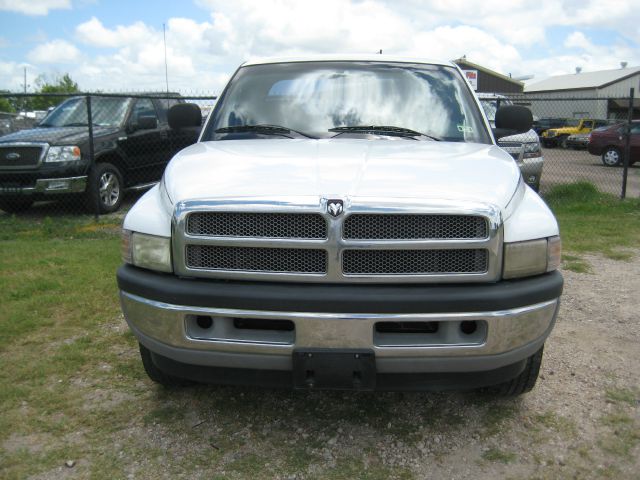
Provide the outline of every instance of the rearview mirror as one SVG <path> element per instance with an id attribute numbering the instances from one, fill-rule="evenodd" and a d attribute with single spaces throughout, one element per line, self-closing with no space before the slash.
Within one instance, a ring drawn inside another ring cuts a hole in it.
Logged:
<path id="1" fill-rule="evenodd" d="M 168 120 L 169 126 L 173 129 L 178 129 L 188 127 L 200 127 L 202 122 L 202 114 L 199 106 L 192 103 L 180 103 L 171 107 L 168 112 Z"/>
<path id="2" fill-rule="evenodd" d="M 493 132 L 496 139 L 517 134 L 524 133 L 530 130 L 533 123 L 533 119 L 531 111 L 525 107 L 514 105 L 501 106 L 496 112 L 495 119 L 495 126 Z"/>

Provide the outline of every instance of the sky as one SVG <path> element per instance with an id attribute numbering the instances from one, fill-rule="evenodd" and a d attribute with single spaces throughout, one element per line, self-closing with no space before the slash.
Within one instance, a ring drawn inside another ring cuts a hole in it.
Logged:
<path id="1" fill-rule="evenodd" d="M 27 74 L 27 91 L 34 91 L 39 77 L 50 82 L 68 72 L 84 91 L 165 91 L 165 52 L 163 38 L 163 23 L 165 27 L 169 89 L 189 94 L 218 94 L 230 76 L 243 61 L 258 57 L 337 53 L 378 53 L 445 60 L 465 57 L 470 61 L 514 77 L 534 75 L 527 83 L 531 84 L 553 75 L 574 73 L 577 66 L 584 72 L 620 68 L 620 62 L 628 62 L 628 66 L 640 66 L 640 2 L 636 0 L 471 0 L 460 2 L 449 0 L 198 0 L 191 1 L 84 0 L 0 0 L 0 90 L 23 91 L 25 66 Z"/>

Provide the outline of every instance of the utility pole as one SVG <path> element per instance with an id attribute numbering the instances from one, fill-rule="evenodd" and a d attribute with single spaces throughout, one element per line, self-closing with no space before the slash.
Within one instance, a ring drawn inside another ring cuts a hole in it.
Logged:
<path id="1" fill-rule="evenodd" d="M 25 65 L 24 70 L 24 79 L 23 88 L 25 95 L 27 92 L 27 70 Z"/>

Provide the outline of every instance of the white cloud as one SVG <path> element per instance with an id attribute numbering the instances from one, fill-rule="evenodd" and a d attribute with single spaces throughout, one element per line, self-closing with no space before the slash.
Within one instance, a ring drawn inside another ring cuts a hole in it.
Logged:
<path id="1" fill-rule="evenodd" d="M 573 31 L 565 40 L 563 45 L 567 48 L 576 48 L 584 50 L 588 50 L 593 48 L 593 45 L 591 43 L 583 33 L 579 31 Z"/>
<path id="2" fill-rule="evenodd" d="M 8 11 L 37 16 L 48 15 L 50 10 L 61 9 L 71 9 L 72 5 L 70 0 L 0 0 L 0 10 Z"/>
<path id="3" fill-rule="evenodd" d="M 112 30 L 105 28 L 100 20 L 93 16 L 90 20 L 81 24 L 76 27 L 76 34 L 79 40 L 84 43 L 92 46 L 101 47 L 121 47 L 143 43 L 153 40 L 154 32 L 142 22 L 138 21 L 128 26 L 118 26 Z"/>
<path id="4" fill-rule="evenodd" d="M 29 52 L 27 56 L 30 61 L 34 63 L 53 64 L 66 64 L 75 63 L 80 59 L 81 55 L 80 50 L 74 45 L 62 39 L 56 39 L 49 42 L 39 45 Z"/>
<path id="5" fill-rule="evenodd" d="M 640 26 L 631 0 L 612 0 L 607 3 L 600 0 L 541 0 L 533 4 L 524 0 L 475 0 L 453 3 L 448 0 L 402 0 L 326 0 L 319 2 L 288 0 L 196 0 L 208 13 L 199 18 L 171 18 L 166 21 L 167 58 L 170 88 L 219 93 L 228 77 L 243 60 L 258 56 L 281 56 L 320 53 L 374 53 L 380 49 L 389 54 L 452 60 L 465 54 L 469 60 L 505 74 L 536 74 L 535 82 L 551 74 L 570 73 L 580 64 L 585 71 L 618 67 L 619 61 L 628 61 L 630 65 L 640 65 Z M 107 25 L 96 16 L 76 26 L 72 39 L 44 42 L 29 53 L 28 58 L 41 69 L 56 68 L 58 63 L 82 60 L 70 73 L 82 88 L 107 90 L 164 89 L 164 50 L 162 29 L 134 18 L 128 23 Z M 602 25 L 617 26 L 615 31 L 620 33 L 619 40 L 605 44 L 596 36 L 589 38 Z M 563 41 L 551 43 L 546 36 L 551 26 L 572 30 Z M 532 51 L 549 53 L 545 55 L 536 54 L 534 59 L 525 57 Z"/>

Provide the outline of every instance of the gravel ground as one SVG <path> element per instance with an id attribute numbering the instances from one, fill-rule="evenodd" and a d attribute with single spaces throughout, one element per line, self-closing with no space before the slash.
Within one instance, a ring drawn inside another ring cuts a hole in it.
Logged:
<path id="1" fill-rule="evenodd" d="M 640 331 L 637 324 L 640 307 L 640 250 L 628 261 L 618 261 L 599 256 L 583 256 L 591 267 L 591 273 L 564 272 L 566 283 L 558 323 L 546 345 L 541 375 L 534 391 L 516 399 L 498 398 L 472 393 L 366 393 L 306 392 L 206 386 L 167 391 L 153 384 L 143 375 L 134 343 L 120 315 L 91 335 L 108 340 L 120 364 L 99 363 L 96 370 L 51 381 L 54 385 L 61 381 L 77 403 L 78 426 L 60 437 L 44 429 L 28 433 L 17 430 L 2 444 L 1 451 L 25 459 L 54 455 L 56 467 L 29 477 L 34 479 L 85 478 L 277 478 L 281 479 L 340 478 L 492 479 L 497 478 L 595 478 L 640 479 Z M 43 424 L 73 420 L 52 405 Z M 22 404 L 24 419 L 36 414 L 26 401 Z"/>
<path id="2" fill-rule="evenodd" d="M 124 406 L 125 420 L 114 414 L 114 423 L 121 422 L 101 454 L 117 459 L 118 471 L 131 478 L 456 478 L 640 478 L 640 389 L 638 312 L 640 308 L 640 251 L 630 262 L 621 262 L 598 256 L 585 256 L 593 273 L 565 272 L 566 285 L 558 323 L 547 343 L 540 379 L 534 391 L 517 399 L 499 399 L 471 393 L 388 393 L 366 394 L 323 392 L 298 392 L 204 386 L 166 392 L 141 377 L 132 392 L 91 388 L 91 379 L 78 379 L 78 384 L 88 388 L 87 408 L 103 409 Z M 73 468 L 61 466 L 34 478 L 83 478 L 95 458 L 79 459 Z M 82 442 L 88 432 L 80 432 L 68 442 Z M 126 329 L 121 318 L 113 328 L 119 331 Z M 134 363 L 138 361 L 134 353 L 126 352 Z"/>

